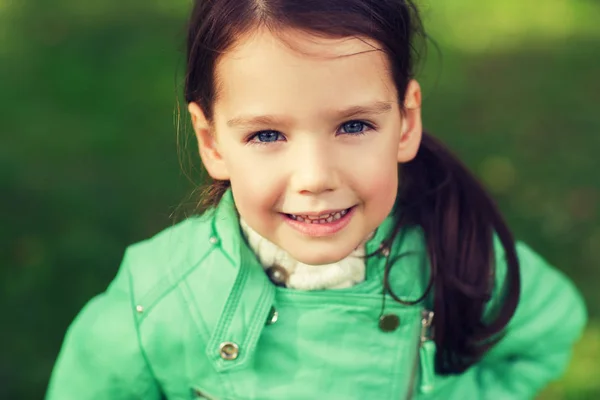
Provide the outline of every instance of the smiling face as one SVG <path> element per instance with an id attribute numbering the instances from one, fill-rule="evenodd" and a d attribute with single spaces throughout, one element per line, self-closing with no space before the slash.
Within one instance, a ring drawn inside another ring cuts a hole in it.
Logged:
<path id="1" fill-rule="evenodd" d="M 285 31 L 285 42 L 265 29 L 243 38 L 218 61 L 216 69 L 218 95 L 214 105 L 214 119 L 209 123 L 195 102 L 189 105 L 204 164 L 213 178 L 230 180 L 235 203 L 241 217 L 255 230 L 302 262 L 315 265 L 336 262 L 347 256 L 375 230 L 392 210 L 398 187 L 398 163 L 413 159 L 421 138 L 420 91 L 417 82 L 411 82 L 405 100 L 407 111 L 402 113 L 385 54 L 374 42 L 352 38 L 338 39 L 316 37 L 297 31 Z"/>

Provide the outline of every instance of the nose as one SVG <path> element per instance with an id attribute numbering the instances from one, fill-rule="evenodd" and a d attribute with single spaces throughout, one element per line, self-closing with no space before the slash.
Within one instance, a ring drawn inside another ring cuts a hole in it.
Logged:
<path id="1" fill-rule="evenodd" d="M 291 186 L 294 191 L 301 194 L 318 194 L 329 191 L 333 191 L 339 187 L 339 172 L 336 164 L 336 158 L 332 152 L 324 142 L 315 140 L 298 147 L 294 158 L 293 167 L 293 173 L 291 179 Z"/>

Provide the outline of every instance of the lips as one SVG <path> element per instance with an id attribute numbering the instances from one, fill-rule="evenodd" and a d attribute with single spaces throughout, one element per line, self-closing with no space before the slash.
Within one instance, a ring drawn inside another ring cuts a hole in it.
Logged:
<path id="1" fill-rule="evenodd" d="M 334 222 L 340 219 L 349 212 L 350 208 L 344 210 L 318 215 L 311 215 L 289 214 L 285 214 L 290 218 L 296 221 L 305 223 L 310 224 L 324 224 Z"/>
<path id="2" fill-rule="evenodd" d="M 353 206 L 344 210 L 325 210 L 321 213 L 297 214 L 281 214 L 286 224 L 299 233 L 304 236 L 316 238 L 329 237 L 336 234 L 348 226 L 354 215 L 357 207 Z"/>

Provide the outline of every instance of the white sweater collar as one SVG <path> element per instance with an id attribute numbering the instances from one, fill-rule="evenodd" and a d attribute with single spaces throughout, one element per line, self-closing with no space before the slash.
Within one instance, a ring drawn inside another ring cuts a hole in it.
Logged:
<path id="1" fill-rule="evenodd" d="M 365 280 L 365 263 L 364 259 L 365 249 L 363 244 L 345 258 L 336 263 L 320 265 L 310 265 L 302 263 L 292 258 L 288 253 L 253 230 L 245 221 L 240 219 L 240 225 L 250 247 L 254 252 L 262 265 L 270 276 L 281 277 L 280 283 L 287 287 L 300 290 L 315 290 L 348 288 Z"/>

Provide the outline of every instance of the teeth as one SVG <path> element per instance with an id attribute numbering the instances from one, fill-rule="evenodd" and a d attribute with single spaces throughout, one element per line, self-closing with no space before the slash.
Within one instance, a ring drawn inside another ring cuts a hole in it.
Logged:
<path id="1" fill-rule="evenodd" d="M 332 214 L 324 214 L 326 215 L 314 216 L 307 216 L 307 219 L 314 220 L 312 221 L 317 220 L 326 219 Z"/>
<path id="2" fill-rule="evenodd" d="M 303 216 L 291 214 L 286 214 L 291 218 L 297 221 L 306 223 L 311 224 L 318 224 L 329 223 L 338 220 L 347 214 L 349 210 L 343 210 L 343 211 L 316 216 L 311 216 L 305 215 Z"/>

